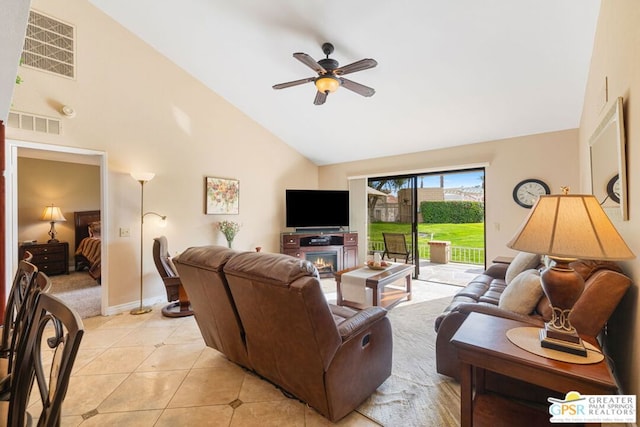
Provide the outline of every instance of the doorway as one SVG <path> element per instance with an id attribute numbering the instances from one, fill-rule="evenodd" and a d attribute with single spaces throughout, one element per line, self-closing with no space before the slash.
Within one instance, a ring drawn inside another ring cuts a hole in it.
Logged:
<path id="1" fill-rule="evenodd" d="M 27 157 L 41 159 L 56 162 L 63 162 L 87 165 L 94 165 L 99 168 L 99 199 L 101 216 L 102 238 L 100 243 L 102 268 L 100 292 L 101 296 L 100 307 L 101 314 L 105 315 L 108 305 L 108 255 L 108 236 L 107 185 L 107 160 L 105 152 L 64 146 L 59 146 L 15 140 L 7 140 L 5 147 L 6 169 L 6 191 L 5 198 L 6 214 L 5 263 L 7 267 L 5 281 L 9 286 L 12 282 L 11 274 L 17 269 L 19 247 L 21 242 L 18 225 L 19 221 L 18 202 L 18 158 Z M 73 217 L 66 220 L 73 222 Z"/>
<path id="2" fill-rule="evenodd" d="M 385 248 L 383 233 L 398 233 L 404 235 L 415 266 L 415 278 L 421 278 L 421 267 L 424 271 L 434 264 L 442 265 L 450 263 L 484 266 L 485 229 L 484 224 L 484 168 L 469 169 L 367 178 L 367 199 L 368 221 L 367 237 L 369 252 L 383 252 Z"/>

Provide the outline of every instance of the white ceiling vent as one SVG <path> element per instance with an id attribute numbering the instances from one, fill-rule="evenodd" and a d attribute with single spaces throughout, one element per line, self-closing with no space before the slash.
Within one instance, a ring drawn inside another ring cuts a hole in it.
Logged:
<path id="1" fill-rule="evenodd" d="M 75 27 L 34 11 L 30 10 L 29 18 L 23 51 L 20 65 L 41 70 L 71 78 L 75 78 Z"/>
<path id="2" fill-rule="evenodd" d="M 59 135 L 61 131 L 60 120 L 42 116 L 26 113 L 10 111 L 7 122 L 7 126 L 10 127 L 30 131 L 41 132 L 51 134 Z"/>

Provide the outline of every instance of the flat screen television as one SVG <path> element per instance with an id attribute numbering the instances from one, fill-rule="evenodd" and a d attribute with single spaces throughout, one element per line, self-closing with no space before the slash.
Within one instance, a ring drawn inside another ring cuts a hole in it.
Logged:
<path id="1" fill-rule="evenodd" d="M 338 229 L 349 225 L 349 192 L 345 190 L 302 190 L 286 189 L 286 227 L 299 228 L 334 228 Z"/>

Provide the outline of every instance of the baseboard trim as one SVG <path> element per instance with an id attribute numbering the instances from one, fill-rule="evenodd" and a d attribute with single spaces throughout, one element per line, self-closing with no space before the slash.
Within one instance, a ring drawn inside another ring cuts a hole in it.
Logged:
<path id="1" fill-rule="evenodd" d="M 124 312 L 128 312 L 140 306 L 140 301 L 135 301 L 113 306 L 107 307 L 104 315 L 107 316 L 116 315 Z M 144 306 L 150 306 L 154 307 L 154 311 L 156 309 L 155 305 L 161 303 L 166 300 L 160 297 L 156 297 L 152 298 L 148 298 L 142 301 Z M 161 308 L 157 308 L 158 310 Z"/>

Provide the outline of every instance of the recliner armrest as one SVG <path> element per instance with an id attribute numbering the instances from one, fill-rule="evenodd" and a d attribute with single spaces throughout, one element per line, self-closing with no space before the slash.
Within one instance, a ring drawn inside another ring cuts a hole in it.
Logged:
<path id="1" fill-rule="evenodd" d="M 485 270 L 483 274 L 493 277 L 495 279 L 505 279 L 506 272 L 509 266 L 508 264 L 501 263 L 497 263 L 491 265 Z"/>
<path id="2" fill-rule="evenodd" d="M 369 307 L 361 311 L 338 325 L 338 330 L 343 341 L 356 334 L 379 319 L 385 317 L 387 314 L 387 310 L 381 307 Z"/>
<path id="3" fill-rule="evenodd" d="M 468 314 L 472 312 L 481 313 L 503 318 L 515 320 L 530 324 L 534 326 L 542 327 L 545 324 L 541 317 L 535 317 L 532 315 L 524 315 L 503 309 L 500 308 L 492 304 L 474 303 L 459 304 L 454 310 L 463 314 Z"/>

